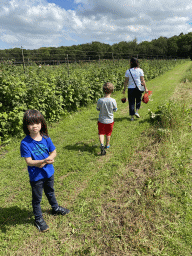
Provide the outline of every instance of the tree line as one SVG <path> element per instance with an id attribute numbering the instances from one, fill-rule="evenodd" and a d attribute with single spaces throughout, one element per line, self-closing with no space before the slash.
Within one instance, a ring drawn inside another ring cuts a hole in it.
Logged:
<path id="1" fill-rule="evenodd" d="M 125 59 L 129 58 L 133 56 L 140 58 L 149 58 L 153 57 L 160 58 L 192 58 L 192 32 L 186 34 L 181 33 L 179 36 L 175 36 L 168 38 L 162 36 L 149 42 L 148 41 L 144 41 L 140 43 L 137 43 L 137 39 L 130 41 L 122 41 L 118 43 L 111 45 L 95 41 L 90 43 L 83 44 L 70 46 L 52 47 L 42 47 L 38 49 L 31 50 L 18 48 L 0 50 L 0 62 L 4 61 L 23 62 L 23 58 L 26 63 L 31 61 L 35 62 L 39 62 L 50 63 L 54 61 L 64 62 L 69 61 L 92 60 L 107 59 Z"/>

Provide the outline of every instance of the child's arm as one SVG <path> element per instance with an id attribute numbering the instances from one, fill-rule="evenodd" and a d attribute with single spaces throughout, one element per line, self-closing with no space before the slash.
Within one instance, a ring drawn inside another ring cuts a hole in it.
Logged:
<path id="1" fill-rule="evenodd" d="M 41 168 L 45 165 L 47 164 L 51 164 L 54 163 L 54 159 L 56 156 L 56 150 L 54 150 L 54 151 L 50 153 L 49 157 L 46 158 L 41 160 L 32 160 L 32 158 L 30 157 L 25 158 L 26 162 L 28 166 L 35 166 Z"/>
<path id="2" fill-rule="evenodd" d="M 100 100 L 100 98 L 97 103 L 97 108 L 96 106 L 97 111 L 100 111 L 100 103 L 99 105 Z"/>
<path id="3" fill-rule="evenodd" d="M 56 155 L 56 150 L 55 150 L 51 152 L 50 153 L 49 158 L 48 156 L 45 160 L 48 162 L 46 163 L 52 163 L 49 161 L 53 161 L 54 163 L 54 158 L 55 158 L 57 154 Z"/>
<path id="4" fill-rule="evenodd" d="M 116 112 L 117 110 L 117 104 L 115 99 L 114 98 L 113 105 L 113 112 Z"/>
<path id="5" fill-rule="evenodd" d="M 47 164 L 45 160 L 47 159 L 39 160 L 32 160 L 32 158 L 30 157 L 26 157 L 25 160 L 28 166 L 35 166 L 41 168 L 46 164 Z"/>

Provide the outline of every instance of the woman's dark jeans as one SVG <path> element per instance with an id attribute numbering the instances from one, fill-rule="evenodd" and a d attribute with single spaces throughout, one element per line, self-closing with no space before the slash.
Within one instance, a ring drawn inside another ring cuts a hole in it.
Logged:
<path id="1" fill-rule="evenodd" d="M 32 189 L 32 200 L 33 212 L 35 216 L 35 220 L 37 220 L 41 218 L 42 216 L 41 206 L 40 205 L 42 197 L 43 189 L 44 189 L 45 194 L 53 210 L 56 210 L 58 206 L 55 196 L 54 191 L 54 175 L 53 175 L 49 178 L 47 178 L 36 181 L 30 181 L 30 182 Z"/>
<path id="2" fill-rule="evenodd" d="M 128 88 L 128 93 L 129 109 L 129 113 L 131 116 L 135 115 L 135 102 L 136 104 L 136 109 L 140 109 L 141 104 L 141 100 L 142 92 L 135 88 L 130 88 L 129 90 Z"/>

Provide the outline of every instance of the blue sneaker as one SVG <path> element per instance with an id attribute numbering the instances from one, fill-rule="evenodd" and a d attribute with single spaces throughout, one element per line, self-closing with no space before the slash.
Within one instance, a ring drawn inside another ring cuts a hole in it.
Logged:
<path id="1" fill-rule="evenodd" d="M 108 149 L 110 148 L 110 145 L 106 145 L 105 148 Z"/>

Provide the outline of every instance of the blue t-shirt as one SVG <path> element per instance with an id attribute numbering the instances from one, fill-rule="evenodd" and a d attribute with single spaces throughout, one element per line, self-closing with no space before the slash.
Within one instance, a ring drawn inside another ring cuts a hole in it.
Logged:
<path id="1" fill-rule="evenodd" d="M 50 138 L 48 137 L 44 138 L 43 136 L 41 141 L 36 141 L 32 139 L 28 134 L 21 142 L 20 148 L 21 156 L 22 157 L 26 157 L 24 158 L 31 157 L 33 161 L 34 160 L 42 160 L 48 157 L 49 153 L 53 152 L 56 148 Z M 54 173 L 54 168 L 52 164 L 47 164 L 42 168 L 41 168 L 33 166 L 28 166 L 28 171 L 30 179 L 30 181 L 37 181 L 41 179 L 48 178 L 50 178 Z"/>

